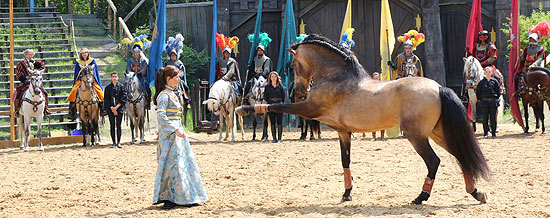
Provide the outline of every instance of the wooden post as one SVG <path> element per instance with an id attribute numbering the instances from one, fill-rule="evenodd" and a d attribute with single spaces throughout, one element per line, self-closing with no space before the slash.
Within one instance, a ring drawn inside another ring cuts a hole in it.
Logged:
<path id="1" fill-rule="evenodd" d="M 108 7 L 108 14 L 107 12 L 108 18 L 107 27 L 110 31 L 111 29 L 111 7 Z"/>
<path id="2" fill-rule="evenodd" d="M 45 7 L 49 7 L 49 1 L 47 0 L 45 0 Z"/>
<path id="3" fill-rule="evenodd" d="M 14 15 L 13 14 L 13 0 L 9 0 L 9 18 L 10 27 L 9 25 L 10 33 L 10 139 L 12 143 L 15 141 L 15 134 L 14 115 L 13 117 L 14 111 L 14 104 L 11 98 L 13 96 L 14 90 L 14 40 L 13 19 Z"/>
<path id="4" fill-rule="evenodd" d="M 508 81 L 508 59 L 505 55 L 510 51 L 507 48 L 508 44 L 509 36 L 500 30 L 504 28 L 508 29 L 510 27 L 503 24 L 510 22 L 506 20 L 510 15 L 511 5 L 511 1 L 496 1 L 495 5 L 496 17 L 496 22 L 497 26 L 494 28 L 497 29 L 496 39 L 491 40 L 495 40 L 497 48 L 499 48 L 501 52 L 498 55 L 496 66 L 500 71 L 504 77 L 504 81 Z M 509 95 L 503 95 L 504 101 L 509 103 Z M 505 88 L 509 90 L 508 87 L 508 82 L 504 82 Z"/>
<path id="5" fill-rule="evenodd" d="M 426 59 L 424 62 L 424 75 L 436 81 L 442 86 L 446 86 L 446 79 L 444 59 L 442 34 L 441 27 L 439 4 L 439 1 L 435 0 L 425 0 L 423 6 L 423 18 L 422 20 L 424 28 L 423 29 L 427 39 L 424 44 Z"/>
<path id="6" fill-rule="evenodd" d="M 117 17 L 117 13 L 118 12 L 114 11 L 113 27 L 113 40 L 114 38 L 116 42 L 116 33 L 117 29 L 116 28 Z"/>

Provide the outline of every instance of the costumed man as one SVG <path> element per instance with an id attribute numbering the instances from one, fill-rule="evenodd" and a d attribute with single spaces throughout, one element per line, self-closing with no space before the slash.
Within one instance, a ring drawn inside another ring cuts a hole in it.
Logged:
<path id="1" fill-rule="evenodd" d="M 476 46 L 475 54 L 468 54 L 468 56 L 473 56 L 479 61 L 483 68 L 487 67 L 488 66 L 492 66 L 495 70 L 494 66 L 494 62 L 495 63 L 498 57 L 497 56 L 497 47 L 490 41 L 489 36 L 489 32 L 486 30 L 484 30 L 478 33 L 478 41 L 475 46 Z"/>
<path id="2" fill-rule="evenodd" d="M 76 119 L 76 104 L 75 104 L 77 93 L 79 88 L 82 83 L 79 79 L 79 76 L 82 70 L 87 66 L 93 66 L 95 84 L 93 84 L 93 89 L 96 93 L 96 95 L 99 101 L 99 106 L 102 116 L 106 115 L 105 110 L 104 112 L 103 107 L 104 95 L 103 88 L 99 74 L 97 65 L 94 58 L 90 57 L 88 48 L 82 48 L 79 54 L 79 58 L 75 66 L 73 85 L 71 92 L 66 100 L 70 102 L 69 107 L 69 112 L 68 117 L 72 120 Z"/>
<path id="3" fill-rule="evenodd" d="M 394 62 L 389 61 L 388 65 L 392 68 L 391 79 L 397 79 L 408 76 L 406 70 L 406 66 L 409 62 L 416 66 L 416 71 L 414 72 L 414 76 L 424 77 L 422 66 L 420 59 L 412 52 L 417 49 L 415 48 L 419 45 L 426 39 L 423 33 L 419 33 L 415 30 L 411 30 L 399 37 L 398 36 L 398 41 L 404 43 L 404 52 L 400 53 L 396 58 Z"/>
<path id="4" fill-rule="evenodd" d="M 126 69 L 126 73 L 132 72 L 136 73 L 141 84 L 145 89 L 145 106 L 146 110 L 150 110 L 151 94 L 151 90 L 149 84 L 147 80 L 148 76 L 148 72 L 147 61 L 141 57 L 141 53 L 144 47 L 143 43 L 137 36 L 132 46 L 133 54 L 133 58 L 129 59 L 127 63 Z"/>
<path id="5" fill-rule="evenodd" d="M 14 100 L 15 114 L 19 117 L 19 109 L 21 105 L 22 101 L 22 96 L 24 92 L 28 89 L 30 83 L 30 79 L 33 70 L 41 70 L 45 68 L 44 64 L 37 60 L 33 60 L 35 53 L 32 49 L 28 49 L 23 52 L 24 56 L 24 60 L 20 61 L 17 65 L 15 71 L 16 69 L 15 75 L 16 79 L 20 81 L 20 83 L 16 89 L 16 96 Z M 40 88 L 43 93 L 45 97 L 45 105 L 44 116 L 49 116 L 50 112 L 48 108 L 48 97 L 46 92 L 43 86 Z"/>
<path id="6" fill-rule="evenodd" d="M 238 44 L 239 38 L 235 36 L 230 38 L 226 37 L 222 34 L 216 34 L 216 43 L 218 47 L 222 50 L 222 58 L 218 60 L 216 71 L 216 80 L 221 79 L 232 83 L 239 97 L 241 94 L 241 87 L 242 89 L 241 82 L 240 73 L 238 67 L 238 62 L 231 57 L 232 49 Z"/>
<path id="7" fill-rule="evenodd" d="M 535 67 L 545 67 L 546 65 L 545 61 L 546 55 L 545 49 L 540 45 L 538 43 L 543 37 L 547 36 L 550 31 L 549 23 L 545 21 L 541 21 L 535 26 L 530 26 L 528 34 L 529 45 L 525 48 L 523 50 L 520 56 L 520 65 L 516 74 L 515 78 L 516 86 L 516 90 L 520 91 L 526 88 L 521 88 L 519 83 L 521 78 L 530 68 Z"/>
<path id="8" fill-rule="evenodd" d="M 184 65 L 180 59 L 179 61 L 180 55 L 182 52 L 184 38 L 181 34 L 177 34 L 175 38 L 170 36 L 166 44 L 165 51 L 168 56 L 168 60 L 165 62 L 164 67 L 171 65 L 176 67 L 180 70 L 178 75 L 180 79 L 178 86 L 180 86 L 180 90 L 184 90 L 183 96 L 184 94 L 184 100 L 188 107 L 190 107 L 189 100 L 190 100 L 189 95 L 189 88 L 187 84 L 186 75 L 186 70 Z M 176 93 L 177 95 L 180 93 Z"/>
<path id="9" fill-rule="evenodd" d="M 254 57 L 252 63 L 248 69 L 247 76 L 248 82 L 246 83 L 244 96 L 247 96 L 249 92 L 252 85 L 252 79 L 261 76 L 267 79 L 267 77 L 272 70 L 272 62 L 270 58 L 265 55 L 265 50 L 269 44 L 272 40 L 267 33 L 259 33 L 259 43 L 256 50 L 258 55 Z M 248 37 L 251 43 L 253 42 L 254 35 L 250 33 Z"/>

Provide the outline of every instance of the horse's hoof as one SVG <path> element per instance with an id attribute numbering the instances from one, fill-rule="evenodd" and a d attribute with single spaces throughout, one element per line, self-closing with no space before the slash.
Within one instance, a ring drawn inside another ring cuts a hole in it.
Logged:
<path id="1" fill-rule="evenodd" d="M 86 147 L 86 145 L 82 145 L 82 147 Z"/>
<path id="2" fill-rule="evenodd" d="M 426 192 L 422 191 L 420 195 L 411 202 L 411 203 L 415 205 L 419 205 L 423 203 L 421 202 L 428 200 L 428 199 L 430 196 L 431 195 Z"/>
<path id="3" fill-rule="evenodd" d="M 26 148 L 25 147 L 24 152 L 28 152 L 29 150 L 30 149 Z"/>
<path id="4" fill-rule="evenodd" d="M 526 136 L 529 134 L 526 132 L 524 132 L 523 135 Z"/>
<path id="5" fill-rule="evenodd" d="M 536 127 L 535 132 L 539 132 L 539 128 L 537 128 Z"/>
<path id="6" fill-rule="evenodd" d="M 301 140 L 306 140 L 306 137 L 305 136 L 301 136 L 300 139 Z"/>
<path id="7" fill-rule="evenodd" d="M 40 151 L 44 151 L 44 148 L 42 147 L 39 148 Z"/>
<path id="8" fill-rule="evenodd" d="M 540 134 L 544 134 L 542 135 L 546 134 L 546 131 L 544 131 Z"/>
<path id="9" fill-rule="evenodd" d="M 477 199 L 480 203 L 484 204 L 487 203 L 487 194 L 482 192 L 478 192 L 478 194 L 476 198 L 476 201 Z"/>
<path id="10" fill-rule="evenodd" d="M 343 196 L 341 200 L 341 204 L 342 203 L 349 201 L 352 201 L 352 196 L 350 195 L 348 196 Z"/>

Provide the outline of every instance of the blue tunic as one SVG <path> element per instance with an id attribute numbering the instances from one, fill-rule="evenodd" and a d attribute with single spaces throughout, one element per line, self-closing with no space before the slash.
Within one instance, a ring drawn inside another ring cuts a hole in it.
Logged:
<path id="1" fill-rule="evenodd" d="M 183 127 L 181 123 L 181 106 L 178 101 L 172 87 L 168 87 L 160 93 L 157 98 L 157 105 L 159 137 L 157 152 L 158 167 L 154 187 L 154 204 L 163 203 L 170 201 L 178 205 L 200 203 L 208 200 L 196 161 L 194 154 L 187 138 L 179 138 L 174 131 L 178 130 L 183 131 Z"/>
<path id="2" fill-rule="evenodd" d="M 75 65 L 74 77 L 73 81 L 73 85 L 75 84 L 80 72 L 81 68 L 80 66 L 95 65 L 94 68 L 94 77 L 97 84 L 103 89 L 103 88 L 99 74 L 97 65 L 94 58 L 90 58 L 86 61 L 83 61 L 79 59 L 78 59 L 76 64 Z"/>

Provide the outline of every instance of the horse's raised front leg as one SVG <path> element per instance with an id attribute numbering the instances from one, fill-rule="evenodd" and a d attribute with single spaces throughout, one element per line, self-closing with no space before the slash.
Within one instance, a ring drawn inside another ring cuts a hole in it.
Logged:
<path id="1" fill-rule="evenodd" d="M 24 140 L 24 151 L 27 152 L 29 151 L 28 138 L 29 140 L 30 132 L 30 126 L 32 121 L 32 117 L 30 116 L 25 116 L 24 119 L 24 130 L 23 134 Z"/>
<path id="2" fill-rule="evenodd" d="M 239 115 L 244 116 L 252 112 L 261 113 L 272 112 L 281 113 L 292 114 L 304 117 L 307 119 L 313 119 L 320 115 L 319 106 L 307 100 L 302 102 L 287 104 L 266 104 L 246 105 L 238 107 L 236 111 Z"/>
<path id="3" fill-rule="evenodd" d="M 342 202 L 349 201 L 353 200 L 352 199 L 351 195 L 352 185 L 352 178 L 350 169 L 350 165 L 351 161 L 350 159 L 351 139 L 351 132 L 339 132 L 338 135 L 339 135 L 339 139 L 341 151 L 341 159 L 343 168 L 344 176 L 345 191 L 342 198 Z"/>

